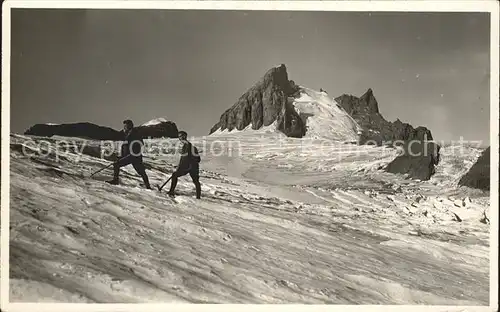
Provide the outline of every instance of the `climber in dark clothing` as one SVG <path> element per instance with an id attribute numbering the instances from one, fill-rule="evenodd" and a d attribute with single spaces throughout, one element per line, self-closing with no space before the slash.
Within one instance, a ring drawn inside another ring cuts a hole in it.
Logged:
<path id="1" fill-rule="evenodd" d="M 184 131 L 179 131 L 179 140 L 183 143 L 181 151 L 181 157 L 176 171 L 172 175 L 171 180 L 171 184 L 170 189 L 168 193 L 169 196 L 175 196 L 175 188 L 177 184 L 178 177 L 183 176 L 189 173 L 190 176 L 195 186 L 196 190 L 196 198 L 200 200 L 201 194 L 201 186 L 199 180 L 199 163 L 201 159 L 196 148 L 187 140 L 187 133 Z"/>
<path id="2" fill-rule="evenodd" d="M 119 172 L 120 168 L 128 165 L 132 164 L 137 173 L 141 176 L 147 189 L 151 189 L 148 177 L 146 173 L 145 168 L 143 161 L 142 154 L 142 147 L 144 146 L 144 142 L 142 138 L 139 134 L 136 127 L 135 129 L 132 120 L 126 120 L 123 122 L 124 126 L 123 133 L 124 131 L 124 140 L 127 142 L 122 145 L 121 152 L 121 158 L 117 160 L 114 164 L 114 179 L 106 182 L 116 185 L 119 184 Z"/>

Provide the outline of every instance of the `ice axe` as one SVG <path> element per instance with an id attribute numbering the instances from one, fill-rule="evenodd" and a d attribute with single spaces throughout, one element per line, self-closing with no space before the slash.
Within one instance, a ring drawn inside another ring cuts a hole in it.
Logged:
<path id="1" fill-rule="evenodd" d="M 112 163 L 105 167 L 91 174 L 89 177 L 91 177 L 100 172 L 110 167 L 115 163 L 113 161 Z"/>
<path id="2" fill-rule="evenodd" d="M 169 177 L 167 181 L 162 184 L 164 185 L 158 186 L 157 184 L 158 191 L 160 191 L 161 193 L 162 188 L 170 181 L 172 177 Z"/>
<path id="3" fill-rule="evenodd" d="M 89 177 L 91 177 L 100 172 L 112 166 L 112 164 L 113 166 L 115 162 L 113 162 L 111 163 L 107 166 L 91 174 Z M 129 157 L 130 155 L 130 154 L 126 156 L 121 159 L 125 159 Z"/>

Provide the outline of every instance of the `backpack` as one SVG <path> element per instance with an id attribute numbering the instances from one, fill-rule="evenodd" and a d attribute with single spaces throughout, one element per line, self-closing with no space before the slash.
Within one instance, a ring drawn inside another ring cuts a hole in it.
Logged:
<path id="1" fill-rule="evenodd" d="M 194 145 L 193 148 L 194 153 L 192 155 L 192 159 L 195 163 L 199 163 L 201 162 L 201 158 L 199 154 L 198 150 Z"/>

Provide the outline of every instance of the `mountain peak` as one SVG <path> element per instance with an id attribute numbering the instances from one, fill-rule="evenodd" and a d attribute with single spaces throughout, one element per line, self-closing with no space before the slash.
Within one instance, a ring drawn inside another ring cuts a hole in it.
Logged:
<path id="1" fill-rule="evenodd" d="M 285 91 L 285 93 L 289 93 L 289 83 L 287 69 L 285 64 L 281 64 L 281 65 L 274 67 L 273 67 L 267 71 L 261 81 L 261 83 L 265 86 L 269 85 L 270 84 L 274 84 L 278 85 L 281 89 Z"/>
<path id="2" fill-rule="evenodd" d="M 251 124 L 251 128 L 254 130 L 269 126 L 274 122 L 282 123 L 277 127 L 282 128 L 282 132 L 290 135 L 302 137 L 305 128 L 300 118 L 288 105 L 288 98 L 298 95 L 299 88 L 292 80 L 288 80 L 288 75 L 285 63 L 268 70 L 260 80 L 258 81 L 241 96 L 235 104 L 221 115 L 219 122 L 211 128 L 210 133 L 220 130 L 242 130 Z M 292 125 L 287 123 L 292 120 L 296 120 Z M 286 114 L 287 118 L 283 118 Z"/>
<path id="3" fill-rule="evenodd" d="M 335 97 L 335 101 L 341 105 L 347 112 L 348 114 L 353 115 L 359 114 L 363 112 L 370 114 L 379 115 L 378 103 L 374 95 L 373 96 L 373 91 L 370 87 L 361 97 L 357 97 L 349 94 L 344 94 L 336 98 Z"/>
<path id="4" fill-rule="evenodd" d="M 361 96 L 360 100 L 365 103 L 365 104 L 368 109 L 369 113 L 377 114 L 379 113 L 378 104 L 377 100 L 376 99 L 373 94 L 373 90 L 370 88 Z"/>
<path id="5" fill-rule="evenodd" d="M 286 65 L 284 64 L 280 64 L 280 65 L 272 67 L 267 71 L 265 75 L 269 75 L 275 73 L 281 72 L 282 73 L 286 73 L 287 71 Z"/>

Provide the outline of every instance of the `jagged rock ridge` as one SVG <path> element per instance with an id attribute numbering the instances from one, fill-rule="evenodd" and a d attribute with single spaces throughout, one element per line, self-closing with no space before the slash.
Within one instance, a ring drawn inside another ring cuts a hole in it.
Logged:
<path id="1" fill-rule="evenodd" d="M 405 174 L 410 178 L 422 180 L 429 180 L 431 176 L 435 173 L 435 166 L 438 165 L 440 156 L 440 146 L 433 142 L 426 142 L 433 140 L 431 131 L 425 127 L 420 126 L 414 129 L 410 124 L 401 122 L 398 118 L 395 122 L 388 122 L 380 113 L 378 103 L 371 88 L 359 98 L 354 96 L 345 94 L 335 99 L 356 121 L 363 129 L 360 135 L 359 144 L 370 144 L 396 146 L 401 149 L 401 154 L 392 161 L 385 169 L 387 172 Z"/>
<path id="2" fill-rule="evenodd" d="M 345 94 L 338 97 L 334 100 L 338 103 L 350 114 L 363 129 L 359 142 L 363 144 L 371 143 L 379 145 L 396 141 L 423 140 L 432 140 L 433 138 L 430 130 L 425 127 L 421 127 L 413 128 L 410 124 L 401 122 L 398 118 L 395 122 L 389 122 L 380 114 L 377 101 L 373 94 L 371 87 L 359 98 L 354 96 Z"/>

